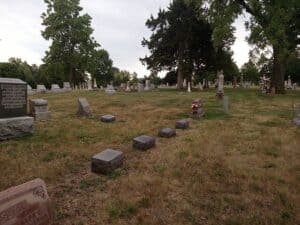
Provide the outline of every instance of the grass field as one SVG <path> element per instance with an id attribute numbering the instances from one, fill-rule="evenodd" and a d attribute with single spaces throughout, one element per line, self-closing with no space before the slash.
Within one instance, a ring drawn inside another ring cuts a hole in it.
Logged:
<path id="1" fill-rule="evenodd" d="M 222 110 L 222 102 L 215 99 L 215 91 L 189 93 L 172 90 L 165 90 L 141 93 L 119 93 L 113 96 L 109 96 L 102 92 L 78 92 L 30 96 L 36 98 L 41 97 L 48 100 L 53 117 L 51 121 L 36 123 L 34 136 L 4 142 L 0 142 L 0 191 L 38 177 L 46 181 L 55 212 L 55 224 L 68 225 L 115 224 L 119 225 L 128 224 L 150 225 L 165 224 L 180 225 L 184 224 L 267 225 L 300 224 L 300 129 L 291 124 L 293 102 L 300 102 L 300 92 L 293 91 L 283 96 L 272 97 L 260 95 L 258 90 L 237 90 L 227 89 L 225 94 L 229 96 L 230 106 L 230 115 L 225 115 Z M 186 118 L 190 110 L 192 100 L 197 98 L 204 100 L 205 118 L 198 120 L 192 120 L 190 129 L 177 132 L 177 137 L 172 139 L 157 139 L 156 148 L 143 152 L 131 149 L 132 139 L 140 134 L 156 135 L 159 129 L 165 127 L 173 127 L 177 119 Z M 90 173 L 90 157 L 107 148 L 121 149 L 125 154 L 124 167 L 107 176 L 101 176 Z M 77 100 L 79 96 L 86 97 L 92 107 L 94 117 L 89 119 L 76 117 Z M 111 113 L 117 116 L 118 121 L 112 124 L 99 123 L 99 115 Z"/>

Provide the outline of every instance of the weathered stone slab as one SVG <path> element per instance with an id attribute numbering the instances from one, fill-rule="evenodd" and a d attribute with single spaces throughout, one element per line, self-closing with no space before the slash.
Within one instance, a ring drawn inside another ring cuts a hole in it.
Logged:
<path id="1" fill-rule="evenodd" d="M 63 90 L 66 91 L 71 91 L 72 90 L 71 86 L 69 82 L 64 82 L 63 85 Z"/>
<path id="2" fill-rule="evenodd" d="M 47 91 L 46 87 L 43 85 L 37 85 L 37 91 L 36 89 L 37 93 L 46 93 Z"/>
<path id="3" fill-rule="evenodd" d="M 105 90 L 106 93 L 110 95 L 112 95 L 116 93 L 116 91 L 113 86 L 114 85 L 107 85 L 107 88 Z"/>
<path id="4" fill-rule="evenodd" d="M 180 120 L 176 122 L 176 129 L 187 129 L 189 126 L 189 121 L 185 119 L 181 120 Z"/>
<path id="5" fill-rule="evenodd" d="M 51 91 L 54 92 L 61 92 L 62 90 L 59 86 L 58 84 L 52 84 L 51 87 Z"/>
<path id="6" fill-rule="evenodd" d="M 116 119 L 116 117 L 112 115 L 104 115 L 102 116 L 101 117 L 101 121 L 106 123 L 110 123 L 115 121 Z"/>
<path id="7" fill-rule="evenodd" d="M 51 112 L 48 111 L 48 101 L 43 99 L 32 99 L 29 101 L 30 115 L 34 116 L 35 120 L 38 121 L 47 120 L 51 119 Z"/>
<path id="8" fill-rule="evenodd" d="M 150 136 L 144 135 L 137 137 L 133 139 L 133 148 L 134 148 L 145 151 L 155 146 L 155 138 Z"/>
<path id="9" fill-rule="evenodd" d="M 23 81 L 18 79 L 4 78 L 0 78 L 0 118 L 8 118 L 21 116 L 25 116 L 27 112 L 27 84 Z"/>
<path id="10" fill-rule="evenodd" d="M 21 137 L 33 134 L 33 128 L 34 118 L 32 117 L 15 117 L 13 118 L 4 118 L 0 119 L 0 141 L 1 141 L 13 138 Z"/>
<path id="11" fill-rule="evenodd" d="M 164 128 L 160 130 L 158 134 L 159 137 L 170 138 L 176 136 L 176 130 L 171 128 Z"/>
<path id="12" fill-rule="evenodd" d="M 92 163 L 91 168 L 92 172 L 96 173 L 107 174 L 112 172 L 116 169 L 122 166 L 124 157 L 123 153 L 120 151 L 118 151 L 110 149 L 106 149 L 106 150 L 100 153 L 93 156 L 92 159 Z"/>
<path id="13" fill-rule="evenodd" d="M 77 115 L 79 116 L 83 116 L 88 117 L 92 115 L 92 111 L 90 106 L 88 102 L 85 98 L 79 98 L 78 101 L 78 110 Z"/>
<path id="14" fill-rule="evenodd" d="M 48 196 L 45 183 L 41 179 L 37 179 L 18 186 L 10 188 L 0 193 L 0 224 L 3 225 L 49 225 L 52 221 L 53 216 L 51 208 L 51 204 Z"/>
<path id="15" fill-rule="evenodd" d="M 294 118 L 293 121 L 294 125 L 298 126 L 299 128 L 300 126 L 300 118 Z"/>

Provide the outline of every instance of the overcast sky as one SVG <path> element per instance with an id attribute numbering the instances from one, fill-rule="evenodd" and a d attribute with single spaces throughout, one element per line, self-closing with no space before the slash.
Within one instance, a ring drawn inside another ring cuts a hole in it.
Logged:
<path id="1" fill-rule="evenodd" d="M 93 35 L 96 39 L 110 54 L 115 66 L 132 72 L 136 71 L 141 76 L 149 74 L 145 67 L 144 68 L 138 59 L 146 55 L 148 50 L 141 46 L 142 37 L 148 37 L 150 33 L 145 26 L 145 22 L 151 14 L 156 14 L 160 8 L 165 8 L 170 2 L 170 0 L 81 0 L 81 5 L 84 9 L 84 12 L 89 14 L 93 18 L 92 22 L 92 26 L 95 31 Z M 31 64 L 41 64 L 44 53 L 49 48 L 49 43 L 42 38 L 41 33 L 42 28 L 41 23 L 42 21 L 40 15 L 46 10 L 46 6 L 43 0 L 0 0 L 0 62 L 5 62 L 11 57 L 19 57 Z M 245 41 L 246 33 L 241 17 L 235 24 L 237 29 L 236 34 L 237 39 L 233 47 L 235 61 L 240 66 L 248 60 L 249 47 Z"/>

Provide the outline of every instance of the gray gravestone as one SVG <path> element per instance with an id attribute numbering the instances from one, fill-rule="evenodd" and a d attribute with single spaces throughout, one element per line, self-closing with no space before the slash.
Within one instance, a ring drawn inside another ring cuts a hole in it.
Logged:
<path id="1" fill-rule="evenodd" d="M 107 174 L 113 172 L 113 171 L 121 166 L 122 166 L 124 157 L 123 153 L 121 151 L 111 150 L 113 149 L 108 149 L 106 150 L 93 156 L 92 159 L 92 163 L 91 168 L 92 172 L 96 173 Z"/>
<path id="2" fill-rule="evenodd" d="M 105 115 L 101 116 L 101 121 L 107 123 L 114 122 L 116 119 L 116 117 L 112 115 Z"/>
<path id="3" fill-rule="evenodd" d="M 0 225 L 48 225 L 52 224 L 53 216 L 51 203 L 47 193 L 46 186 L 44 182 L 40 179 L 37 179 L 18 186 L 12 187 L 0 193 Z"/>
<path id="4" fill-rule="evenodd" d="M 160 130 L 158 134 L 159 138 L 160 137 L 168 138 L 176 136 L 176 130 L 171 128 L 164 128 Z"/>
<path id="5" fill-rule="evenodd" d="M 28 102 L 30 102 L 30 115 L 34 116 L 35 120 L 40 121 L 44 120 L 48 120 L 51 119 L 51 112 L 48 111 L 48 101 L 47 101 L 43 99 L 32 99 Z"/>
<path id="6" fill-rule="evenodd" d="M 58 84 L 52 84 L 51 87 L 51 91 L 54 92 L 61 92 L 61 90 Z"/>
<path id="7" fill-rule="evenodd" d="M 143 92 L 144 90 L 144 85 L 142 83 L 138 83 L 138 92 Z"/>
<path id="8" fill-rule="evenodd" d="M 84 98 L 79 98 L 78 101 L 78 110 L 77 115 L 79 116 L 83 116 L 88 117 L 92 115 L 92 111 L 90 106 L 86 99 Z"/>
<path id="9" fill-rule="evenodd" d="M 72 91 L 71 86 L 69 82 L 65 82 L 64 81 L 63 86 L 64 91 L 71 91 L 71 89 Z"/>
<path id="10" fill-rule="evenodd" d="M 155 138 L 153 137 L 148 136 L 144 135 L 137 137 L 133 139 L 133 148 L 134 148 L 145 151 L 146 150 L 147 150 L 155 146 Z"/>
<path id="11" fill-rule="evenodd" d="M 107 88 L 105 90 L 106 93 L 110 95 L 112 95 L 116 93 L 115 89 L 114 89 L 113 85 L 107 85 Z"/>
<path id="12" fill-rule="evenodd" d="M 47 90 L 45 86 L 43 85 L 37 85 L 37 93 L 46 93 Z"/>
<path id="13" fill-rule="evenodd" d="M 20 137 L 34 133 L 33 132 L 33 117 L 26 117 L 27 111 L 27 84 L 23 81 L 18 79 L 4 78 L 0 78 L 0 140 L 5 140 L 16 137 Z"/>
<path id="14" fill-rule="evenodd" d="M 175 125 L 176 129 L 187 129 L 189 126 L 189 121 L 184 119 L 182 120 L 180 120 L 176 122 L 176 127 Z"/>

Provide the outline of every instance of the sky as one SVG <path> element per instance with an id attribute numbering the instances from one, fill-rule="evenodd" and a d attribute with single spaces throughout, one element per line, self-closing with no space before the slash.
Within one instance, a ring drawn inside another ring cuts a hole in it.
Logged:
<path id="1" fill-rule="evenodd" d="M 100 45 L 108 51 L 114 63 L 118 68 L 138 73 L 139 77 L 150 74 L 148 70 L 140 63 L 139 58 L 143 57 L 148 53 L 147 49 L 142 47 L 141 44 L 143 37 L 149 37 L 151 33 L 145 26 L 145 21 L 149 18 L 151 14 L 156 15 L 160 8 L 166 8 L 169 4 L 171 0 L 81 0 L 81 4 L 84 13 L 88 13 L 92 18 L 92 27 L 94 31 L 93 35 Z M 41 64 L 46 51 L 50 44 L 41 36 L 42 24 L 41 14 L 46 10 L 46 6 L 43 0 L 0 0 L 0 62 L 7 62 L 10 57 L 17 57 L 27 61 L 30 64 Z M 244 63 L 248 61 L 248 53 L 250 48 L 245 40 L 247 33 L 244 27 L 243 17 L 241 17 L 235 22 L 236 32 L 236 41 L 232 47 L 234 54 L 234 59 L 239 67 Z"/>

